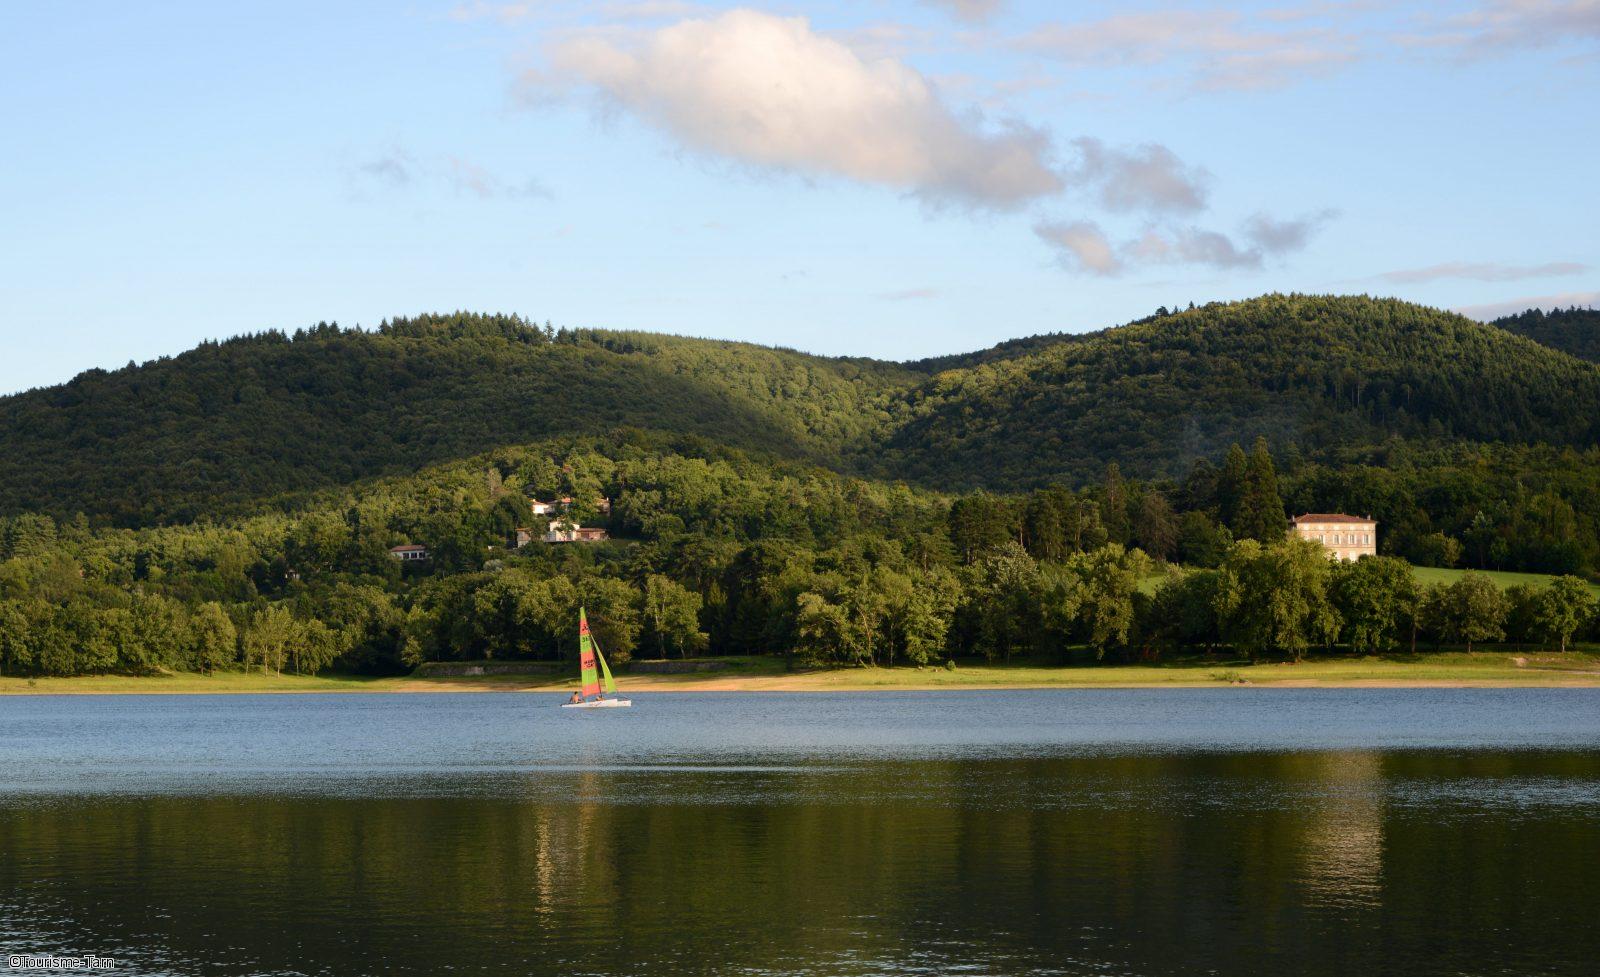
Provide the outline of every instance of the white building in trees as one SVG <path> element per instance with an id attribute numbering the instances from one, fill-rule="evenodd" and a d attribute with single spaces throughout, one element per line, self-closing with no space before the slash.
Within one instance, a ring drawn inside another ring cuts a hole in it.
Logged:
<path id="1" fill-rule="evenodd" d="M 1376 555 L 1376 521 L 1369 517 L 1362 517 L 1345 514 L 1309 513 L 1293 517 L 1291 532 L 1301 538 L 1315 541 L 1324 546 L 1329 556 L 1339 560 L 1354 560 L 1366 555 Z"/>

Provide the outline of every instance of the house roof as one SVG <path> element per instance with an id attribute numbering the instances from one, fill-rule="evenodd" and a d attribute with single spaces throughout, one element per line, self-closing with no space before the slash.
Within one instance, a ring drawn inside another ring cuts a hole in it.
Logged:
<path id="1" fill-rule="evenodd" d="M 1376 524 L 1376 521 L 1371 518 L 1337 513 L 1308 513 L 1294 517 L 1291 521 L 1297 524 L 1302 522 L 1313 523 L 1343 523 Z"/>
<path id="2" fill-rule="evenodd" d="M 425 545 L 417 544 L 405 544 L 396 546 L 390 548 L 390 552 L 422 551 L 426 549 Z"/>

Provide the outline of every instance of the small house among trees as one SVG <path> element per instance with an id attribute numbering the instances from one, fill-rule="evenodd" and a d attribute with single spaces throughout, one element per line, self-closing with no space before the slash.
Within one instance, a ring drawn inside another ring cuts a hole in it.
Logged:
<path id="1" fill-rule="evenodd" d="M 1355 560 L 1361 556 L 1376 556 L 1376 521 L 1369 517 L 1327 513 L 1309 513 L 1296 516 L 1291 520 L 1293 534 L 1301 538 L 1320 543 L 1331 557 L 1342 561 Z"/>
<path id="2" fill-rule="evenodd" d="M 544 542 L 550 543 L 571 542 L 598 542 L 608 538 L 607 530 L 597 527 L 583 527 L 569 520 L 556 520 L 551 522 L 543 538 Z"/>
<path id="3" fill-rule="evenodd" d="M 418 544 L 406 544 L 392 547 L 388 550 L 390 557 L 402 562 L 416 562 L 425 561 L 430 557 L 426 546 Z"/>

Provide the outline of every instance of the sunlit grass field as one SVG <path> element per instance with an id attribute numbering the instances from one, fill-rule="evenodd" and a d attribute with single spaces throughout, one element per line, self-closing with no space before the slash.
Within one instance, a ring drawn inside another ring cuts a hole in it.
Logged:
<path id="1" fill-rule="evenodd" d="M 1519 584 L 1524 584 L 1540 587 L 1546 586 L 1557 577 L 1551 575 L 1504 571 L 1475 571 L 1486 575 L 1504 589 Z M 1419 582 L 1426 584 L 1440 584 L 1449 585 L 1457 580 L 1468 571 L 1460 569 L 1425 567 L 1413 567 L 1413 574 Z M 1589 586 L 1592 593 L 1600 600 L 1600 586 L 1590 582 Z"/>

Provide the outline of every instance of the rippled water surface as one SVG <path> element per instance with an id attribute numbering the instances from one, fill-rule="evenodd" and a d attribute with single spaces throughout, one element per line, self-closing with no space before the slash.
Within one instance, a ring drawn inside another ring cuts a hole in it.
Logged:
<path id="1" fill-rule="evenodd" d="M 632 710 L 561 711 L 553 694 L 0 697 L 0 948 L 9 952 L 115 956 L 119 973 L 207 975 L 372 974 L 1600 974 L 1600 693 L 1590 690 L 1216 690 L 639 695 Z"/>

